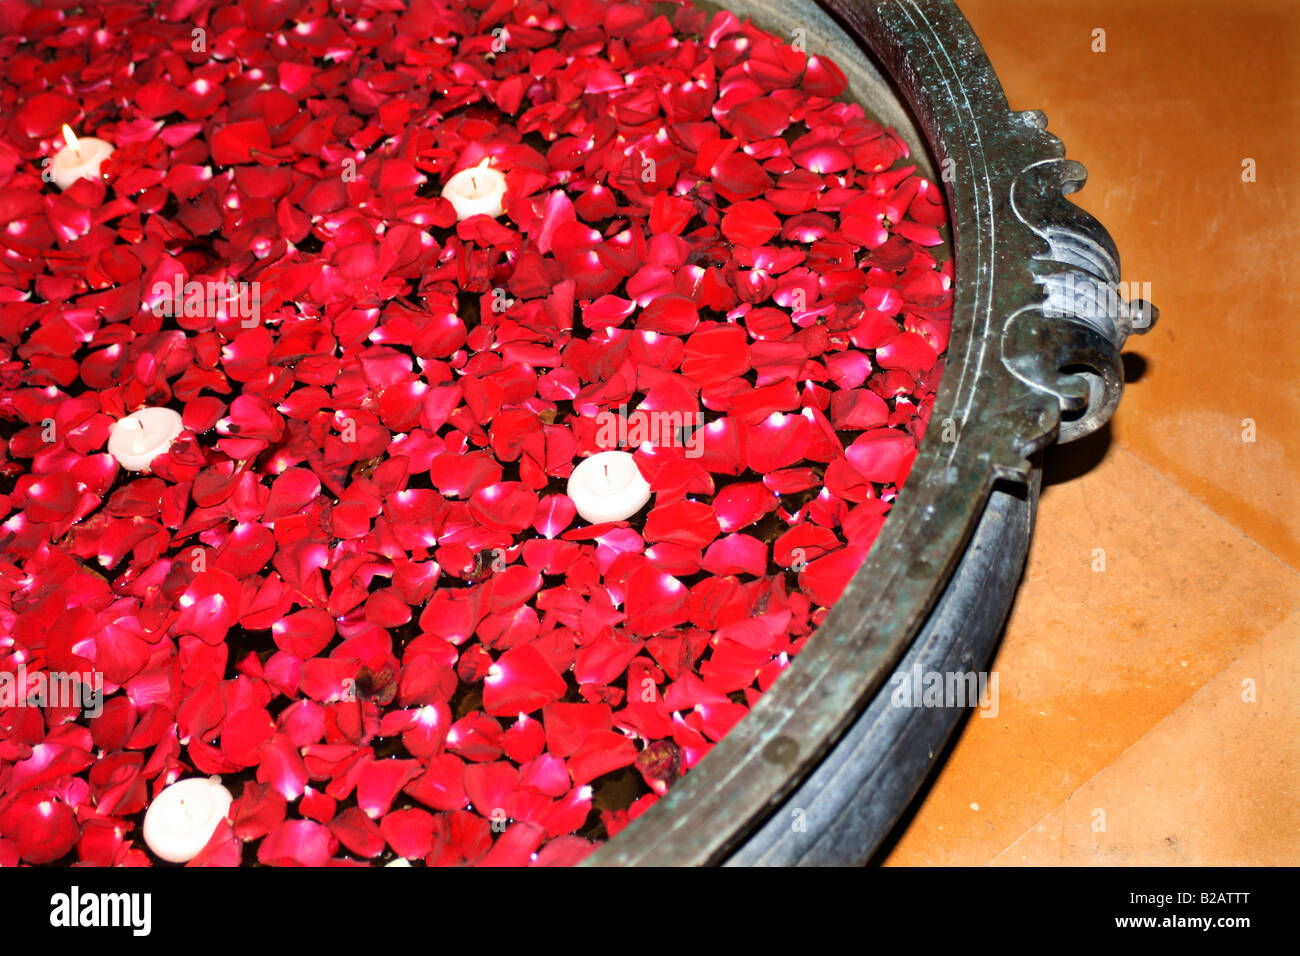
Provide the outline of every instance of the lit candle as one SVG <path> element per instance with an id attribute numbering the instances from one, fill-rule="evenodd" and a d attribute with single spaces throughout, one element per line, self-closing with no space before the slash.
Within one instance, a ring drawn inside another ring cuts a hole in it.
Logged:
<path id="1" fill-rule="evenodd" d="M 169 862 L 187 862 L 199 854 L 219 825 L 226 818 L 233 799 L 230 791 L 221 785 L 219 776 L 206 778 L 191 778 L 174 783 L 158 794 L 148 808 L 143 825 L 143 833 L 146 844 L 155 855 Z"/>
<path id="2" fill-rule="evenodd" d="M 506 189 L 505 175 L 488 165 L 490 159 L 484 159 L 478 166 L 464 169 L 452 175 L 443 188 L 442 196 L 451 202 L 460 220 L 476 215 L 483 214 L 499 218 L 504 212 L 504 200 Z"/>
<path id="3" fill-rule="evenodd" d="M 159 407 L 145 407 L 111 425 L 108 443 L 108 450 L 123 468 L 132 471 L 146 470 L 153 459 L 167 451 L 171 444 L 183 429 L 182 417 L 171 409 Z"/>
<path id="4" fill-rule="evenodd" d="M 632 453 L 605 450 L 580 462 L 573 471 L 567 484 L 567 493 L 573 502 L 579 515 L 588 522 L 595 523 L 624 520 L 637 513 L 648 501 L 651 495 L 651 488 L 641 474 Z"/>
<path id="5" fill-rule="evenodd" d="M 101 139 L 91 137 L 77 138 L 66 123 L 62 128 L 65 146 L 56 153 L 51 164 L 52 179 L 61 190 L 66 190 L 81 178 L 97 178 L 100 174 L 101 165 L 114 151 L 112 145 Z"/>

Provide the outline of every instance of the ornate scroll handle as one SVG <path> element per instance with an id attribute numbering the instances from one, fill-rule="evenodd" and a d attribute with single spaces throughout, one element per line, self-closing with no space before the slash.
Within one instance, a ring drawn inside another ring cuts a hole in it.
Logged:
<path id="1" fill-rule="evenodd" d="M 1028 264 L 1034 280 L 1046 294 L 1043 302 L 1020 309 L 1007 318 L 1002 337 L 1002 361 L 1013 375 L 1037 390 L 1057 397 L 1062 415 L 1057 441 L 1064 443 L 1080 439 L 1106 424 L 1117 406 L 1124 386 L 1120 353 L 1129 335 L 1149 332 L 1159 314 L 1153 305 L 1138 298 L 1127 302 L 1121 293 L 1119 257 L 1112 239 L 1098 221 L 1064 197 L 1081 189 L 1087 174 L 1080 162 L 1054 157 L 1027 165 L 1011 184 L 1011 206 L 1017 218 L 1048 244 L 1047 254 L 1033 257 Z M 1047 125 L 1042 113 L 1032 112 L 1025 116 L 1040 129 Z"/>

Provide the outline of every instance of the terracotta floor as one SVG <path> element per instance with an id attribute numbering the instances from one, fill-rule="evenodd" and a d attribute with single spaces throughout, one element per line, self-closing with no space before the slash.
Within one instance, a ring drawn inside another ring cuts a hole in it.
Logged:
<path id="1" fill-rule="evenodd" d="M 1027 573 L 996 661 L 1001 697 L 998 717 L 971 720 L 886 864 L 1040 864 L 1259 865 L 1300 863 L 1300 346 L 1297 341 L 1300 228 L 1300 5 L 1286 0 L 958 0 L 998 71 L 1013 109 L 1038 108 L 1090 173 L 1090 185 L 1073 199 L 1102 219 L 1119 245 L 1128 282 L 1148 283 L 1162 317 L 1154 333 L 1130 342 L 1132 382 L 1109 432 L 1052 454 Z M 1093 52 L 1097 29 L 1104 30 L 1105 52 Z"/>

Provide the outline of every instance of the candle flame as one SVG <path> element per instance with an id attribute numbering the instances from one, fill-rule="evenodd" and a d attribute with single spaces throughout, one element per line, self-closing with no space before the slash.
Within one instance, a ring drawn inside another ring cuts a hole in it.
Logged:
<path id="1" fill-rule="evenodd" d="M 69 125 L 63 123 L 62 132 L 64 138 L 65 144 L 73 150 L 73 152 L 79 156 L 79 142 L 73 131 Z"/>

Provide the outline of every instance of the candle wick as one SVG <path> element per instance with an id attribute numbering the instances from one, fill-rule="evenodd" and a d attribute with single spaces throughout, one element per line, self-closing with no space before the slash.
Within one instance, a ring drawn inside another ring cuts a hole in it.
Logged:
<path id="1" fill-rule="evenodd" d="M 133 449 L 134 453 L 139 454 L 145 450 L 145 428 L 142 420 L 138 419 L 134 422 L 138 429 L 138 431 L 134 438 L 133 445 Z"/>

